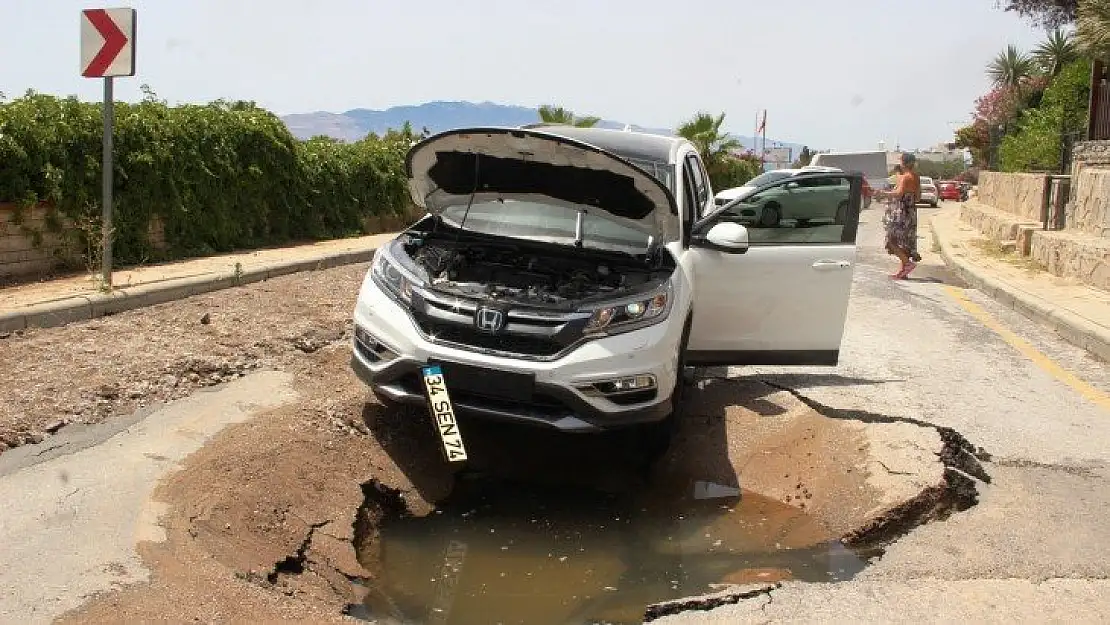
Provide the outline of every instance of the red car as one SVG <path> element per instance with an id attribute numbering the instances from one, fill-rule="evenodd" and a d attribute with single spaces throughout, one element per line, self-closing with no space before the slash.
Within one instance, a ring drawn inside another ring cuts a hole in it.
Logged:
<path id="1" fill-rule="evenodd" d="M 963 198 L 962 190 L 958 182 L 950 181 L 940 181 L 938 184 L 938 194 L 941 200 L 948 200 L 961 201 Z"/>

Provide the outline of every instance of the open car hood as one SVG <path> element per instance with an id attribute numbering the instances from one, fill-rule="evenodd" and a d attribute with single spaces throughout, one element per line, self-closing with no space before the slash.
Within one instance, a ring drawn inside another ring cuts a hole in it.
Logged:
<path id="1" fill-rule="evenodd" d="M 672 241 L 679 237 L 679 220 L 676 202 L 667 187 L 653 176 L 620 157 L 589 144 L 538 130 L 511 128 L 466 128 L 447 131 L 425 139 L 411 148 L 406 158 L 406 172 L 413 201 L 436 215 L 449 206 L 467 205 L 473 192 L 475 202 L 500 199 L 539 200 L 585 209 L 591 213 L 603 212 L 605 217 L 654 237 L 656 241 Z"/>

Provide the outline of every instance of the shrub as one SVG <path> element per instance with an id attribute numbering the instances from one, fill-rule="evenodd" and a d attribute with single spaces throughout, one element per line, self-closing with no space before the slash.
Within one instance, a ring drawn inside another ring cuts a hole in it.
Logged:
<path id="1" fill-rule="evenodd" d="M 343 144 L 322 137 L 305 142 L 296 140 L 277 116 L 249 102 L 218 101 L 205 105 L 169 106 L 149 95 L 139 104 L 115 104 L 113 229 L 115 257 L 123 264 L 154 258 L 177 258 L 307 239 L 345 236 L 365 232 L 367 217 L 404 212 L 409 203 L 402 170 L 404 155 L 413 138 L 407 133 Z M 26 96 L 0 104 L 0 200 L 26 207 L 43 201 L 74 223 L 98 223 L 100 212 L 102 118 L 100 105 L 28 92 Z M 167 250 L 155 250 L 147 234 L 155 217 L 163 225 Z M 87 231 L 77 235 L 88 239 L 94 234 Z"/>
<path id="2" fill-rule="evenodd" d="M 1081 131 L 1085 126 L 1088 106 L 1090 66 L 1088 61 L 1082 60 L 1067 65 L 1045 90 L 1039 107 L 1023 111 L 1014 132 L 1003 138 L 999 151 L 1001 171 L 1058 171 L 1060 167 L 1064 135 Z"/>

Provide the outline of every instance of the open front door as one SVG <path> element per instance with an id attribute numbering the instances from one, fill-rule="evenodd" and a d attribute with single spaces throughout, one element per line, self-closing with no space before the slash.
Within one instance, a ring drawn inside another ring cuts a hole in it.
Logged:
<path id="1" fill-rule="evenodd" d="M 753 195 L 728 204 L 695 224 L 691 247 L 696 293 L 693 305 L 693 320 L 687 358 L 692 365 L 837 365 L 852 282 L 862 187 L 861 174 L 835 173 L 800 174 L 760 189 Z"/>

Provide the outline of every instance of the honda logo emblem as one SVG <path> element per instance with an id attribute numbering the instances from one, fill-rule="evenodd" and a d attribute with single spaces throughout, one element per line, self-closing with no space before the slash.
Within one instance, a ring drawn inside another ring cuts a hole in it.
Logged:
<path id="1" fill-rule="evenodd" d="M 505 324 L 505 315 L 502 311 L 491 308 L 482 307 L 477 309 L 475 316 L 475 325 L 478 330 L 492 334 L 501 331 Z"/>

